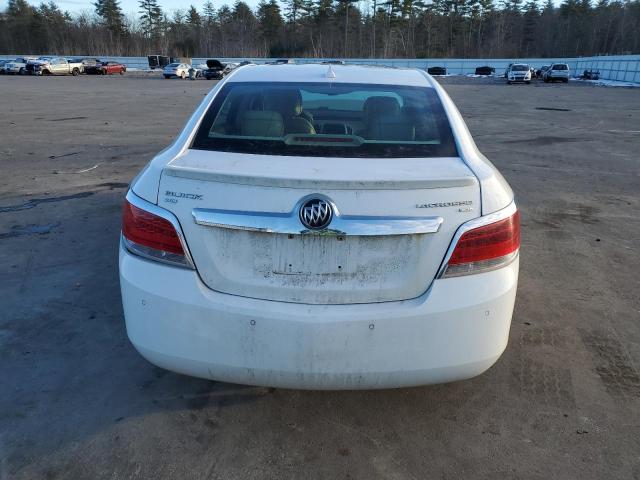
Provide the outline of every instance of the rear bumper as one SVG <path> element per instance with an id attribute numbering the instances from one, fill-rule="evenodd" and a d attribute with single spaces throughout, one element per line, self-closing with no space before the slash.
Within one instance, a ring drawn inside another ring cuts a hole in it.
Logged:
<path id="1" fill-rule="evenodd" d="M 120 248 L 120 281 L 128 336 L 138 351 L 153 364 L 184 374 L 234 383 L 291 388 L 318 389 L 360 389 L 404 387 L 461 380 L 478 375 L 494 364 L 506 347 L 517 286 L 518 259 L 505 268 L 486 273 L 455 278 L 436 280 L 428 292 L 416 299 L 399 302 L 351 305 L 311 305 L 259 300 L 218 293 L 207 288 L 194 271 L 164 265 L 139 258 Z"/>

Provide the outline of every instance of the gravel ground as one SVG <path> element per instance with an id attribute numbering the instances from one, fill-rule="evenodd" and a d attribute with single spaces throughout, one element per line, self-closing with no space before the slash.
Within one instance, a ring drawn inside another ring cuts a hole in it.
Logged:
<path id="1" fill-rule="evenodd" d="M 121 203 L 129 181 L 151 157 L 169 143 L 213 83 L 202 81 L 166 81 L 154 76 L 106 77 L 0 77 L 3 116 L 0 120 L 0 465 L 0 480 L 16 479 L 309 478 L 330 479 L 515 478 L 640 478 L 640 215 L 640 90 L 556 84 L 508 85 L 492 79 L 446 78 L 441 80 L 461 110 L 482 151 L 501 169 L 517 194 L 523 225 L 520 282 L 509 346 L 497 364 L 482 376 L 463 382 L 420 388 L 366 392 L 308 392 L 239 386 L 195 379 L 163 371 L 147 363 L 129 344 L 124 327 L 117 273 L 117 254 Z"/>

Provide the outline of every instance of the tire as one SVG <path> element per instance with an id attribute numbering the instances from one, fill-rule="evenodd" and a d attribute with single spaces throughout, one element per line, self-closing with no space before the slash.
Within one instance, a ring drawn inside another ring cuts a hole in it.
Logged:
<path id="1" fill-rule="evenodd" d="M 50 76 L 51 74 L 52 73 L 48 70 L 43 70 L 42 73 L 43 76 Z"/>
<path id="2" fill-rule="evenodd" d="M 180 75 L 180 78 L 184 80 L 186 77 L 185 73 L 183 70 Z"/>
<path id="3" fill-rule="evenodd" d="M 569 79 L 563 79 L 564 84 L 565 83 L 568 83 Z"/>
<path id="4" fill-rule="evenodd" d="M 165 80 L 166 79 L 170 79 L 170 75 L 164 75 Z"/>
<path id="5" fill-rule="evenodd" d="M 122 75 L 124 74 L 125 70 L 124 69 L 120 69 L 120 70 L 119 74 Z"/>
<path id="6" fill-rule="evenodd" d="M 528 85 L 532 82 L 530 81 L 529 81 L 524 82 Z"/>
<path id="7" fill-rule="evenodd" d="M 513 83 L 511 81 L 507 81 L 507 84 L 510 85 Z"/>
<path id="8" fill-rule="evenodd" d="M 80 73 L 78 68 L 74 68 L 71 73 L 72 73 L 73 76 L 78 76 L 79 74 Z"/>
<path id="9" fill-rule="evenodd" d="M 25 70 L 24 67 L 21 67 L 19 70 L 18 74 L 23 75 L 25 74 Z"/>

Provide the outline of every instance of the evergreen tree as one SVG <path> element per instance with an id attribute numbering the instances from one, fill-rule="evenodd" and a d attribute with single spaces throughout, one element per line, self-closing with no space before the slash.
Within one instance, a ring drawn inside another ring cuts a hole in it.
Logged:
<path id="1" fill-rule="evenodd" d="M 161 8 L 156 0 L 139 0 L 139 9 L 141 24 L 143 35 L 149 38 L 158 36 L 163 22 L 163 13 Z"/>
<path id="2" fill-rule="evenodd" d="M 101 21 L 104 26 L 115 35 L 122 35 L 124 32 L 124 17 L 118 0 L 97 0 L 94 4 L 96 14 L 101 18 Z"/>
<path id="3" fill-rule="evenodd" d="M 260 56 L 369 57 L 470 57 L 506 58 L 584 56 L 599 54 L 618 54 L 640 52 L 640 0 L 563 0 L 556 6 L 557 0 L 372 0 L 364 17 L 355 2 L 348 0 L 283 0 L 284 15 L 277 0 L 262 0 L 255 10 L 241 0 L 230 7 L 222 3 L 219 10 L 208 0 L 200 12 L 193 6 L 164 15 L 157 0 L 139 0 L 140 20 L 137 29 L 123 18 L 120 0 L 89 0 L 95 8 L 95 15 L 81 14 L 73 18 L 48 0 L 36 7 L 29 4 L 29 0 L 6 0 L 6 7 L 0 10 L 0 55 L 17 53 L 75 55 L 144 55 L 158 53 L 187 56 L 246 57 Z"/>
<path id="4" fill-rule="evenodd" d="M 190 26 L 195 27 L 199 27 L 201 24 L 202 20 L 200 15 L 196 8 L 192 5 L 191 5 L 187 13 L 187 22 Z"/>
<path id="5" fill-rule="evenodd" d="M 262 0 L 258 6 L 257 16 L 259 29 L 260 34 L 268 45 L 273 45 L 279 42 L 284 21 L 281 12 L 280 7 L 276 0 L 270 0 L 268 1 Z"/>
<path id="6" fill-rule="evenodd" d="M 203 4 L 203 12 L 204 20 L 207 25 L 210 25 L 214 23 L 216 16 L 216 11 L 213 3 L 209 0 Z"/>
<path id="7" fill-rule="evenodd" d="M 312 12 L 314 7 L 310 0 L 284 0 L 285 8 L 285 17 L 289 23 L 296 24 L 296 22 L 309 16 Z"/>

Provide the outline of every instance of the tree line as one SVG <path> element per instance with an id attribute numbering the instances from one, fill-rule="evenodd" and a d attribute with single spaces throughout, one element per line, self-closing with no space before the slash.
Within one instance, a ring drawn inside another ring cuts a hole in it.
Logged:
<path id="1" fill-rule="evenodd" d="M 26 0 L 9 0 L 6 9 L 0 13 L 0 54 L 37 54 L 142 56 L 150 54 L 191 57 L 440 58 L 473 58 L 564 57 L 635 53 L 640 52 L 640 0 L 573 0 L 564 0 L 557 6 L 550 0 L 469 0 L 282 0 L 262 0 L 255 9 L 240 0 L 231 5 L 206 2 L 200 11 L 193 6 L 183 10 L 165 11 L 157 0 L 140 0 L 138 16 L 124 15 L 118 0 L 95 0 L 87 12 L 73 15 L 60 9 L 53 1 L 32 7 Z"/>

